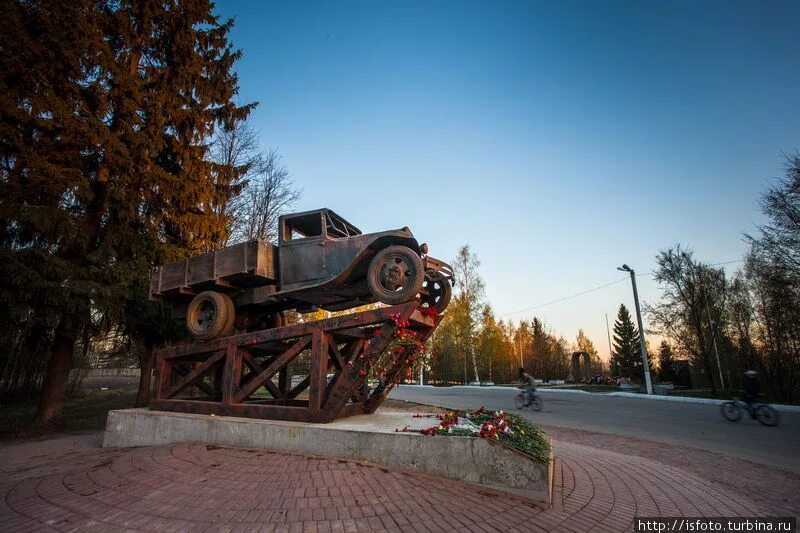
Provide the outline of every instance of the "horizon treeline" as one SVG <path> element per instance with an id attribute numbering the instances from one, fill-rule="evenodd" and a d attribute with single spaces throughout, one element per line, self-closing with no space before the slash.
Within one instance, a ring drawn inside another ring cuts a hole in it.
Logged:
<path id="1" fill-rule="evenodd" d="M 469 245 L 464 245 L 452 263 L 457 281 L 455 294 L 438 329 L 434 333 L 428 345 L 428 356 L 424 363 L 428 371 L 427 381 L 443 384 L 486 382 L 510 383 L 518 380 L 519 369 L 523 367 L 538 379 L 566 379 L 572 368 L 571 356 L 574 351 L 585 351 L 590 354 L 593 373 L 603 374 L 605 369 L 591 340 L 580 329 L 574 343 L 554 334 L 541 319 L 521 320 L 517 323 L 497 319 L 490 304 L 485 302 L 484 283 L 479 274 L 480 261 Z"/>
<path id="2" fill-rule="evenodd" d="M 795 402 L 800 400 L 800 155 L 786 157 L 786 175 L 761 195 L 761 207 L 768 220 L 754 235 L 744 235 L 749 246 L 740 268 L 729 275 L 724 268 L 699 261 L 691 249 L 678 244 L 658 252 L 654 277 L 662 291 L 659 300 L 644 303 L 646 333 L 660 335 L 663 340 L 656 351 L 647 346 L 651 375 L 655 381 L 671 381 L 679 375 L 695 388 L 709 388 L 714 392 L 740 389 L 744 371 L 757 370 L 766 394 L 774 400 Z M 591 341 L 581 329 L 573 342 L 550 331 L 539 317 L 514 323 L 498 319 L 483 296 L 483 282 L 478 274 L 479 260 L 467 244 L 453 261 L 459 284 L 444 320 L 431 339 L 426 360 L 427 381 L 439 384 L 482 382 L 510 383 L 516 381 L 521 366 L 539 379 L 566 379 L 572 372 L 571 354 L 582 350 L 591 354 L 591 372 L 642 381 L 643 373 L 639 333 L 626 306 L 620 305 L 614 326 L 613 346 L 609 365 L 599 359 Z"/>

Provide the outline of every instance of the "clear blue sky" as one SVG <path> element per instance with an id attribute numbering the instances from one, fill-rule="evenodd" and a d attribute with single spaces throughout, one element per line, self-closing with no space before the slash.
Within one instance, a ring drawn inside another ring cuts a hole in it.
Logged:
<path id="1" fill-rule="evenodd" d="M 237 18 L 231 39 L 245 54 L 238 66 L 242 102 L 260 101 L 252 117 L 265 148 L 278 148 L 295 180 L 305 189 L 299 209 L 330 207 L 367 232 L 409 225 L 420 240 L 429 242 L 432 255 L 448 260 L 467 242 L 481 259 L 487 298 L 501 319 L 540 317 L 557 333 L 571 339 L 583 327 L 605 357 L 608 353 L 604 315 L 613 323 L 619 303 L 632 306 L 631 284 L 623 282 L 572 300 L 517 314 L 508 314 L 623 278 L 615 268 L 625 261 L 643 275 L 652 271 L 657 251 L 678 242 L 693 247 L 698 257 L 712 263 L 741 259 L 745 248 L 741 235 L 762 221 L 757 197 L 782 172 L 783 156 L 800 148 L 800 1 L 747 1 L 425 2 L 219 2 L 220 15 Z M 642 300 L 655 300 L 660 292 L 647 275 L 639 278 Z"/>

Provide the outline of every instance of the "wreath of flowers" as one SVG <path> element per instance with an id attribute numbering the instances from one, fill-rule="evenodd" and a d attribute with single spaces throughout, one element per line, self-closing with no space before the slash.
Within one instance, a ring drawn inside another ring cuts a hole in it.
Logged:
<path id="1" fill-rule="evenodd" d="M 420 430 L 421 434 L 430 436 L 444 434 L 455 434 L 488 438 L 499 439 L 500 434 L 514 434 L 513 430 L 506 418 L 506 413 L 499 411 L 495 412 L 479 425 L 475 424 L 476 419 L 485 418 L 486 411 L 483 406 L 478 410 L 472 413 L 466 412 L 448 412 L 442 415 L 413 415 L 417 417 L 435 416 L 441 421 L 438 425 Z M 474 426 L 478 429 L 468 429 L 456 428 L 452 426 L 465 425 L 460 423 L 460 419 Z"/>
<path id="2" fill-rule="evenodd" d="M 394 313 L 389 316 L 394 326 L 394 332 L 384 352 L 374 361 L 362 353 L 359 357 L 361 364 L 359 375 L 366 376 L 371 371 L 376 378 L 383 380 L 389 379 L 392 384 L 397 384 L 403 378 L 408 379 L 412 377 L 413 368 L 424 349 L 424 343 L 417 332 L 411 329 L 409 321 L 401 319 L 400 314 Z M 431 307 L 418 310 L 426 317 L 435 318 L 439 313 Z M 382 328 L 377 328 L 373 334 L 377 337 L 383 333 Z M 352 362 L 347 363 L 352 367 Z M 399 370 L 393 372 L 394 368 Z"/>
<path id="3" fill-rule="evenodd" d="M 540 429 L 520 416 L 506 413 L 502 411 L 489 412 L 482 407 L 475 411 L 452 411 L 439 415 L 414 414 L 413 418 L 435 418 L 439 419 L 439 424 L 419 430 L 422 435 L 431 436 L 459 436 L 488 438 L 532 456 L 545 463 L 549 462 L 549 446 Z M 405 426 L 402 431 L 414 431 Z"/>

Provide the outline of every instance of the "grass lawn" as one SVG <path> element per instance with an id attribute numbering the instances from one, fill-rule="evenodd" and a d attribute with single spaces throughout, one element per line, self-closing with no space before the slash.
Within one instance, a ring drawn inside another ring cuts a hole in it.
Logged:
<path id="1" fill-rule="evenodd" d="M 65 405 L 63 413 L 63 425 L 58 428 L 52 428 L 48 431 L 28 426 L 36 413 L 37 402 L 13 404 L 4 404 L 0 410 L 0 439 L 5 440 L 23 437 L 33 437 L 56 431 L 80 431 L 101 430 L 105 428 L 108 410 L 130 408 L 134 406 L 137 390 L 106 390 L 104 391 L 82 391 L 77 395 L 68 399 Z"/>

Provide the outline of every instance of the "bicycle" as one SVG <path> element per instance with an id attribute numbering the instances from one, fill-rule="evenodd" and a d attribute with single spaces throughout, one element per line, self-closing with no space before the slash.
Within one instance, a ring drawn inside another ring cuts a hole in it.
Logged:
<path id="1" fill-rule="evenodd" d="M 522 409 L 529 406 L 535 411 L 541 411 L 543 407 L 543 402 L 541 398 L 537 393 L 533 393 L 532 398 L 527 402 L 525 397 L 526 393 L 525 391 L 521 391 L 515 398 L 515 407 L 518 409 Z"/>
<path id="2" fill-rule="evenodd" d="M 779 413 L 773 408 L 767 404 L 755 403 L 749 404 L 735 397 L 732 401 L 726 402 L 721 405 L 721 412 L 724 418 L 732 422 L 737 422 L 743 417 L 743 411 L 747 411 L 752 419 L 757 420 L 763 425 L 773 427 L 778 425 L 780 418 Z"/>

